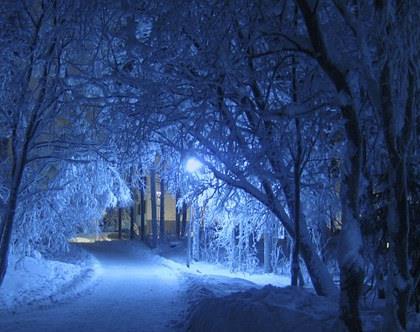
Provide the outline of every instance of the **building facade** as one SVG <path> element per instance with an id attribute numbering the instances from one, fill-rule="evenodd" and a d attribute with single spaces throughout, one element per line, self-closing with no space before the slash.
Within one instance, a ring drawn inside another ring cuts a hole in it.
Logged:
<path id="1" fill-rule="evenodd" d="M 136 237 L 142 237 L 147 241 L 151 239 L 153 235 L 153 231 L 152 222 L 153 224 L 152 202 L 151 177 L 147 175 L 144 179 L 143 195 L 140 189 L 134 190 L 134 203 L 132 206 L 123 208 L 119 207 L 108 210 L 104 217 L 102 227 L 104 231 L 117 233 L 119 238 Z M 156 199 L 156 208 L 155 212 L 157 227 L 157 236 L 160 240 L 162 236 L 162 224 L 163 222 L 164 237 L 168 239 L 174 239 L 184 237 L 186 228 L 190 218 L 190 210 L 185 204 L 177 209 L 177 200 L 176 195 L 163 189 L 163 198 L 160 178 L 156 175 L 155 179 Z M 163 213 L 162 210 L 162 203 L 163 205 Z"/>

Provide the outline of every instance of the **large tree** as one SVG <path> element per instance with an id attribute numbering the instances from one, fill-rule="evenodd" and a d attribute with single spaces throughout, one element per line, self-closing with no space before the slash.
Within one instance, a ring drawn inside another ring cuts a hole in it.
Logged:
<path id="1" fill-rule="evenodd" d="M 114 179 L 120 176 L 105 161 L 103 142 L 97 134 L 97 105 L 89 104 L 87 100 L 97 98 L 96 89 L 79 75 L 93 66 L 91 52 L 95 42 L 95 35 L 88 22 L 95 7 L 78 1 L 41 1 L 22 2 L 6 1 L 0 5 L 0 16 L 2 48 L 1 53 L 1 75 L 2 79 L 0 121 L 2 147 L 0 177 L 1 196 L 0 253 L 0 284 L 7 270 L 7 259 L 14 231 L 18 239 L 13 242 L 29 244 L 34 247 L 41 244 L 45 238 L 52 237 L 63 242 L 85 222 L 98 218 L 103 209 L 114 200 L 113 193 Z M 84 210 L 85 216 L 75 216 L 89 206 L 96 208 L 88 213 Z M 71 223 L 64 214 L 74 217 Z M 90 182 L 83 177 L 91 173 Z M 42 222 L 49 226 L 42 227 L 36 225 Z M 80 181 L 85 181 L 84 186 L 80 186 Z M 93 168 L 98 172 L 92 176 Z M 55 243 L 51 239 L 44 243 Z M 59 225 L 64 227 L 60 232 Z"/>
<path id="2" fill-rule="evenodd" d="M 357 311 L 358 305 L 358 298 L 363 286 L 363 272 L 359 223 L 361 188 L 361 165 L 363 152 L 363 141 L 368 139 L 361 130 L 360 119 L 373 111 L 381 120 L 377 123 L 383 131 L 384 145 L 388 155 L 385 161 L 388 167 L 387 177 L 390 190 L 387 200 L 387 227 L 390 246 L 388 253 L 388 283 L 386 328 L 392 330 L 407 329 L 407 311 L 411 290 L 411 279 L 409 271 L 408 249 L 409 220 L 407 186 L 407 165 L 409 154 L 413 152 L 413 136 L 416 113 L 415 95 L 419 91 L 415 83 L 419 70 L 415 60 L 418 55 L 419 32 L 414 23 L 418 19 L 419 7 L 415 1 L 400 3 L 392 1 L 360 2 L 349 1 L 345 2 L 334 1 L 333 4 L 321 4 L 317 2 L 298 0 L 299 5 L 311 45 L 310 52 L 337 91 L 340 100 L 342 113 L 346 121 L 347 153 L 343 163 L 344 168 L 342 186 L 343 229 L 340 266 L 342 275 L 341 286 L 342 291 L 341 302 L 342 315 L 348 327 L 354 330 L 362 330 Z M 344 36 L 346 40 L 346 47 L 338 48 L 335 42 Z M 367 96 L 368 106 L 363 103 L 363 96 Z"/>
<path id="3" fill-rule="evenodd" d="M 290 152 L 282 143 L 282 136 L 295 115 L 302 115 L 291 101 L 291 64 L 289 51 L 272 50 L 270 44 L 264 41 L 266 33 L 289 23 L 293 18 L 286 22 L 277 19 L 283 14 L 281 6 L 274 13 L 269 2 L 236 8 L 236 4 L 194 2 L 187 4 L 172 3 L 162 7 L 149 9 L 151 31 L 145 40 L 137 38 L 130 29 L 131 41 L 126 47 L 133 70 L 129 72 L 118 71 L 118 79 L 131 87 L 139 90 L 142 96 L 139 103 L 143 105 L 136 115 L 153 128 L 163 144 L 168 144 L 182 153 L 197 153 L 202 156 L 215 175 L 230 185 L 243 189 L 267 206 L 279 219 L 292 237 L 295 233 L 292 219 L 295 195 Z M 331 277 L 315 250 L 306 223 L 305 216 L 300 217 L 301 252 L 317 292 L 323 295 L 332 295 L 336 292 Z M 143 13 L 141 17 L 130 15 L 130 21 L 142 25 L 147 15 Z M 303 113 L 313 111 L 317 107 L 310 101 L 302 107 Z M 145 56 L 145 44 L 151 46 Z"/>
<path id="4" fill-rule="evenodd" d="M 342 133 L 332 140 L 345 142 L 341 155 L 335 157 L 340 168 L 341 227 L 339 257 L 341 276 L 340 316 L 351 330 L 361 330 L 359 302 L 364 283 L 364 265 L 361 227 L 361 199 L 365 193 L 363 174 L 366 141 L 370 138 L 366 123 L 372 116 L 381 120 L 373 122 L 383 134 L 379 138 L 387 153 L 384 162 L 388 165 L 389 193 L 388 228 L 391 243 L 389 253 L 391 260 L 388 271 L 393 292 L 388 297 L 393 327 L 405 328 L 408 299 L 411 291 L 407 247 L 409 226 L 407 196 L 407 161 L 413 148 L 418 69 L 414 60 L 418 53 L 418 29 L 413 25 L 418 11 L 417 4 L 411 1 L 399 5 L 392 1 L 335 1 L 331 2 L 298 0 L 294 2 L 219 2 L 205 1 L 185 3 L 175 2 L 156 7 L 150 3 L 141 8 L 141 15 L 130 15 L 126 49 L 130 57 L 130 73 L 118 72 L 122 81 L 141 90 L 144 108 L 138 113 L 166 143 L 180 150 L 198 153 L 215 175 L 230 185 L 243 189 L 271 209 L 291 235 L 296 236 L 292 219 L 296 198 L 290 155 L 284 145 L 283 135 L 294 133 L 286 130 L 288 122 L 313 114 L 337 121 L 327 125 Z M 334 287 L 327 271 L 314 251 L 304 213 L 299 223 L 301 234 L 301 253 L 318 294 L 334 294 Z M 298 68 L 299 89 L 309 90 L 304 99 L 297 101 L 291 98 L 291 68 Z M 141 25 L 145 33 L 139 38 L 135 27 Z M 168 125 L 177 130 L 168 135 Z M 138 82 L 147 75 L 148 80 Z"/>

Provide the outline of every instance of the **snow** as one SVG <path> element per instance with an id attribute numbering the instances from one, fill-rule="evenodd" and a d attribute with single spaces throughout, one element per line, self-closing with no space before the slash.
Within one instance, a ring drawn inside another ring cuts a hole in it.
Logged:
<path id="1" fill-rule="evenodd" d="M 187 329 L 200 332 L 213 331 L 343 331 L 338 318 L 338 306 L 335 300 L 315 295 L 312 289 L 281 287 L 289 283 L 288 277 L 271 274 L 265 275 L 253 275 L 238 272 L 234 273 L 221 266 L 196 261 L 187 269 L 181 256 L 177 257 L 177 261 L 159 256 L 157 252 L 168 256 L 168 248 L 151 250 L 139 241 L 110 241 L 107 236 L 97 238 L 102 240 L 94 242 L 93 237 L 75 238 L 78 244 L 73 246 L 84 248 L 91 256 L 72 257 L 66 261 L 47 260 L 39 255 L 28 257 L 18 261 L 12 256 L 10 270 L 0 291 L 0 332 L 48 331 L 178 331 Z M 365 331 L 376 331 L 382 322 L 379 310 L 363 312 Z M 83 265 L 81 259 L 92 257 Z"/>
<path id="2" fill-rule="evenodd" d="M 290 277 L 285 275 L 269 274 L 251 274 L 243 272 L 232 272 L 221 264 L 212 264 L 204 262 L 192 262 L 189 269 L 184 262 L 185 258 L 181 256 L 181 247 L 171 254 L 167 248 L 160 250 L 160 254 L 171 259 L 165 259 L 164 264 L 187 276 L 186 300 L 189 304 L 182 330 L 206 332 L 211 331 L 309 331 L 340 331 L 340 324 L 337 319 L 337 303 L 324 297 L 315 296 L 312 289 L 307 289 L 286 287 L 290 282 Z"/>
<path id="3" fill-rule="evenodd" d="M 163 264 L 160 257 L 154 254 L 145 246 L 138 242 L 124 241 L 103 241 L 101 242 L 78 244 L 95 256 L 99 265 L 95 266 L 95 282 L 90 282 L 88 289 L 69 298 L 65 297 L 60 302 L 53 305 L 41 305 L 37 302 L 11 310 L 3 307 L 0 308 L 0 331 L 4 332 L 37 331 L 91 331 L 165 331 L 174 329 L 173 325 L 186 305 L 182 295 L 183 289 L 181 285 L 183 278 L 179 273 L 170 269 Z M 35 269 L 33 265 L 29 268 Z"/>
<path id="4" fill-rule="evenodd" d="M 252 287 L 264 286 L 269 284 L 280 287 L 286 286 L 290 284 L 290 276 L 271 273 L 267 274 L 263 273 L 262 271 L 253 273 L 249 273 L 241 271 L 234 272 L 224 265 L 219 263 L 211 263 L 203 261 L 192 261 L 189 268 L 186 264 L 186 249 L 185 244 L 180 241 L 172 241 L 166 246 L 162 246 L 156 250 L 156 253 L 162 256 L 162 263 L 179 273 L 187 274 L 189 278 L 202 278 L 223 277 L 231 279 L 238 279 L 249 282 L 248 284 L 254 286 Z"/>
<path id="5" fill-rule="evenodd" d="M 289 287 L 290 277 L 285 275 L 267 274 L 252 274 L 240 272 L 232 272 L 222 265 L 218 265 L 193 261 L 189 269 L 186 265 L 182 252 L 185 248 L 174 242 L 171 249 L 167 248 L 162 248 L 156 251 L 167 258 L 162 263 L 187 276 L 186 282 L 185 300 L 188 304 L 185 320 L 181 325 L 184 330 L 204 332 L 209 331 L 303 331 L 346 331 L 339 320 L 337 298 L 330 298 L 317 296 L 312 288 L 297 288 Z M 363 303 L 362 308 L 362 317 L 364 330 L 368 332 L 375 332 L 381 329 L 383 308 L 381 303 L 369 304 Z M 419 331 L 420 315 L 410 315 L 409 331 Z"/>
<path id="6" fill-rule="evenodd" d="M 295 331 L 299 332 L 310 331 L 343 331 L 341 324 L 338 320 L 336 303 L 324 297 L 317 296 L 303 289 L 289 287 L 280 288 L 269 285 L 259 289 L 254 288 L 246 291 L 234 293 L 223 297 L 214 297 L 209 289 L 207 293 L 201 289 L 201 295 L 203 299 L 194 305 L 191 310 L 187 327 L 191 331 L 199 331 L 203 332 L 212 331 Z"/>
<path id="7" fill-rule="evenodd" d="M 274 331 L 295 331 L 300 332 L 334 331 L 338 332 L 346 330 L 339 319 L 338 304 L 334 299 L 315 295 L 311 289 L 291 287 L 277 287 L 270 285 L 259 287 L 241 279 L 232 279 L 216 276 L 200 279 L 196 278 L 189 281 L 190 285 L 188 291 L 189 308 L 184 326 L 184 330 L 204 332 L 215 331 L 219 332 L 232 331 L 254 332 L 259 331 L 269 332 Z M 375 307 L 363 305 L 361 313 L 364 331 L 369 332 L 381 331 L 383 326 L 383 308 L 376 303 Z M 420 331 L 420 314 L 410 313 L 408 332 Z"/>
<path id="8" fill-rule="evenodd" d="M 281 275 L 270 273 L 271 274 L 258 273 L 252 274 L 245 272 L 233 272 L 221 264 L 213 264 L 200 261 L 191 263 L 190 268 L 189 268 L 184 264 L 177 263 L 168 259 L 165 264 L 180 272 L 188 274 L 191 276 L 200 277 L 223 277 L 248 281 L 254 286 L 263 286 L 268 284 L 280 287 L 285 286 L 290 284 L 290 277 L 285 275 Z"/>
<path id="9" fill-rule="evenodd" d="M 20 305 L 28 305 L 37 302 L 49 303 L 74 295 L 82 291 L 82 285 L 81 281 L 83 280 L 83 287 L 87 286 L 89 281 L 94 281 L 95 262 L 94 258 L 84 255 L 78 258 L 76 262 L 72 263 L 55 260 L 48 260 L 43 257 L 38 252 L 34 252 L 33 257 L 26 256 L 21 258 L 11 255 L 9 259 L 9 267 L 2 285 L 0 289 L 0 309 L 16 310 Z"/>
<path id="10" fill-rule="evenodd" d="M 336 299 L 318 296 L 314 293 L 313 289 L 289 287 L 277 287 L 270 285 L 262 287 L 248 280 L 215 275 L 198 277 L 198 274 L 192 274 L 188 280 L 189 286 L 187 291 L 189 307 L 183 327 L 185 330 L 202 332 L 215 331 L 219 332 L 226 331 L 248 331 L 252 332 L 291 331 L 313 332 L 320 331 L 346 331 L 339 319 L 338 304 Z M 383 306 L 378 302 L 375 306 L 363 304 L 361 313 L 364 331 L 369 332 L 381 331 L 383 324 Z M 408 332 L 420 331 L 420 314 L 410 313 Z"/>

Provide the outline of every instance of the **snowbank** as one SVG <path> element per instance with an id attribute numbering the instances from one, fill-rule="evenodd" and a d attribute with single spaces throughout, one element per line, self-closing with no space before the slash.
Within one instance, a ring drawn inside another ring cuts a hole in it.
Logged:
<path id="1" fill-rule="evenodd" d="M 289 287 L 280 288 L 269 285 L 262 288 L 250 288 L 253 284 L 240 279 L 227 279 L 223 277 L 212 276 L 201 279 L 191 279 L 188 291 L 189 305 L 186 322 L 183 328 L 188 331 L 206 332 L 215 331 L 219 332 L 228 331 L 255 332 L 287 331 L 300 332 L 334 331 L 336 332 L 347 331 L 338 319 L 338 304 L 334 300 L 312 294 L 308 289 Z M 383 331 L 383 306 L 362 306 L 361 313 L 364 331 L 369 332 Z M 410 311 L 408 328 L 408 332 L 420 331 L 420 315 Z"/>
<path id="2" fill-rule="evenodd" d="M 336 303 L 326 298 L 317 296 L 304 289 L 288 287 L 280 288 L 269 285 L 259 289 L 251 289 L 221 297 L 216 297 L 212 291 L 206 288 L 199 288 L 191 291 L 199 292 L 193 296 L 202 298 L 196 304 L 192 303 L 186 330 L 206 332 L 215 331 L 219 332 L 228 331 L 247 331 L 251 332 L 286 331 L 303 332 L 309 331 L 313 332 L 330 331 L 344 331 L 337 319 L 337 307 Z"/>
<path id="3" fill-rule="evenodd" d="M 245 272 L 233 272 L 221 264 L 214 264 L 203 262 L 192 262 L 189 268 L 186 265 L 175 262 L 170 259 L 164 259 L 163 263 L 174 270 L 187 274 L 195 276 L 212 277 L 212 276 L 223 277 L 234 279 L 250 281 L 250 285 L 254 285 L 264 286 L 270 284 L 276 286 L 287 286 L 290 282 L 290 277 L 272 273 L 268 274 L 258 273 L 253 274 Z"/>
<path id="4" fill-rule="evenodd" d="M 252 286 L 258 285 L 263 286 L 270 284 L 276 286 L 286 286 L 290 284 L 290 276 L 271 273 L 267 274 L 262 271 L 255 271 L 251 273 L 240 271 L 233 272 L 229 268 L 222 264 L 211 263 L 204 261 L 192 261 L 189 268 L 186 265 L 186 251 L 185 244 L 178 241 L 173 241 L 173 246 L 162 246 L 154 251 L 155 253 L 163 257 L 163 263 L 170 268 L 181 273 L 199 277 L 210 277 L 214 276 L 246 280 L 250 282 Z"/>
<path id="5" fill-rule="evenodd" d="M 86 254 L 81 255 L 80 252 L 75 255 L 76 250 L 70 251 L 74 256 L 67 257 L 67 261 L 52 260 L 46 259 L 37 253 L 32 257 L 26 256 L 22 258 L 18 258 L 11 254 L 9 259 L 8 270 L 0 290 L 0 309 L 9 309 L 13 310 L 22 305 L 29 305 L 36 303 L 47 304 L 80 293 L 87 285 L 86 281 L 92 281 L 98 270 L 96 262 L 94 258 Z"/>

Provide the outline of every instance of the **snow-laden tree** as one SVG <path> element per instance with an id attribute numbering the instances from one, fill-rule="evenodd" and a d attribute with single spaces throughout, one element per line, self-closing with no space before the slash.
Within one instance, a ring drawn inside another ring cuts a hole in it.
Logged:
<path id="1" fill-rule="evenodd" d="M 388 278 L 395 292 L 388 296 L 390 315 L 394 320 L 388 326 L 405 328 L 408 298 L 411 291 L 407 250 L 409 221 L 407 212 L 406 167 L 413 149 L 413 128 L 415 121 L 418 68 L 414 60 L 418 52 L 418 30 L 414 25 L 418 11 L 417 4 L 411 1 L 399 5 L 395 2 L 369 1 L 328 2 L 299 0 L 295 2 L 242 2 L 216 3 L 211 1 L 166 3 L 162 6 L 146 5 L 141 8 L 141 14 L 131 14 L 129 22 L 131 28 L 121 32 L 127 37 L 125 47 L 130 55 L 130 74 L 120 76 L 126 82 L 135 82 L 140 88 L 139 77 L 150 79 L 142 82 L 144 108 L 138 115 L 157 129 L 173 126 L 177 130 L 171 135 L 163 135 L 166 142 L 182 150 L 197 152 L 216 176 L 232 186 L 243 189 L 267 206 L 282 222 L 291 235 L 295 234 L 292 216 L 295 201 L 290 152 L 284 145 L 284 135 L 293 135 L 293 131 L 286 131 L 287 123 L 316 111 L 317 116 L 327 118 L 321 131 L 324 136 L 330 132 L 338 135 L 331 140 L 341 144 L 338 155 L 326 149 L 324 155 L 334 155 L 330 166 L 340 169 L 341 182 L 334 187 L 340 190 L 341 212 L 337 219 L 341 223 L 339 257 L 341 276 L 341 317 L 351 330 L 360 330 L 359 301 L 364 282 L 364 263 L 361 224 L 361 199 L 367 195 L 363 173 L 366 141 L 370 138 L 366 123 L 374 125 L 385 154 L 378 154 L 387 167 L 390 191 L 388 200 L 395 202 L 388 211 L 391 243 L 389 253 L 392 262 L 388 269 L 393 277 Z M 301 223 L 301 252 L 319 294 L 333 294 L 334 289 L 327 272 L 314 252 L 308 232 L 306 217 L 303 213 Z M 297 70 L 300 91 L 304 91 L 303 98 L 293 101 L 291 71 Z M 141 26 L 148 26 L 146 35 L 137 33 Z M 311 135 L 311 129 L 303 129 L 304 134 Z"/>
<path id="2" fill-rule="evenodd" d="M 28 6 L 24 3 L 17 3 L 7 2 L 2 4 L 2 38 L 5 42 L 6 47 L 2 49 L 2 58 L 6 65 L 2 67 L 2 75 L 5 79 L 1 96 L 3 105 L 1 116 L 2 132 L 3 140 L 7 141 L 8 151 L 2 163 L 1 183 L 6 190 L 3 200 L 2 219 L 0 238 L 0 281 L 3 280 L 7 265 L 7 258 L 14 221 L 21 191 L 32 182 L 41 182 L 50 165 L 41 161 L 49 158 L 60 158 L 50 152 L 56 151 L 63 145 L 72 144 L 64 139 L 65 124 L 61 126 L 63 131 L 54 129 L 60 127 L 59 121 L 67 122 L 65 117 L 60 118 L 60 112 L 65 109 L 60 103 L 63 99 L 63 89 L 58 83 L 62 75 L 61 59 L 66 46 L 69 41 L 65 34 L 63 27 L 58 28 L 61 13 L 70 9 L 65 6 L 57 6 L 57 2 L 46 3 L 36 2 Z M 28 183 L 24 183 L 30 172 L 37 176 Z M 35 165 L 40 167 L 38 171 L 29 169 Z"/>
<path id="3" fill-rule="evenodd" d="M 285 1 L 174 1 L 159 3 L 152 1 L 91 2 L 38 0 L 30 3 L 6 1 L 0 5 L 1 66 L 0 125 L 0 195 L 2 216 L 0 246 L 0 277 L 4 275 L 13 221 L 19 221 L 16 231 L 27 234 L 45 214 L 37 209 L 41 201 L 50 202 L 59 216 L 65 204 L 76 204 L 82 212 L 90 205 L 92 213 L 81 224 L 96 216 L 101 207 L 116 203 L 104 193 L 124 187 L 122 179 L 133 187 L 140 186 L 147 167 L 161 173 L 165 187 L 176 192 L 180 201 L 189 202 L 189 187 L 179 175 L 184 158 L 194 155 L 225 185 L 245 192 L 277 218 L 295 241 L 294 262 L 302 256 L 317 294 L 335 295 L 336 289 L 326 265 L 320 258 L 320 238 L 313 229 L 326 221 L 339 232 L 340 303 L 341 317 L 350 330 L 362 330 L 358 305 L 364 284 L 366 264 L 378 268 L 382 259 L 365 259 L 373 253 L 363 253 L 369 241 L 382 235 L 387 247 L 381 257 L 386 257 L 387 303 L 386 328 L 397 330 L 406 330 L 409 300 L 420 274 L 415 266 L 416 256 L 411 253 L 415 223 L 416 182 L 408 174 L 418 174 L 416 132 L 418 128 L 419 29 L 415 25 L 419 18 L 419 6 L 416 1 L 323 1 L 307 0 Z M 73 197 L 82 171 L 91 172 L 90 162 L 102 171 L 97 189 L 91 182 L 79 201 Z M 232 248 L 242 248 L 238 243 L 249 227 L 232 217 L 233 208 L 219 234 L 236 234 Z M 61 224 L 49 219 L 51 227 L 40 229 L 38 243 L 55 233 Z M 23 213 L 21 201 L 34 207 Z M 380 231 L 368 236 L 366 229 L 371 227 Z M 299 267 L 294 263 L 294 284 Z M 63 234 L 62 239 L 73 230 L 69 228 Z M 196 252 L 198 240 L 192 243 Z"/>
<path id="4" fill-rule="evenodd" d="M 118 206 L 126 206 L 131 203 L 131 191 L 117 170 L 104 161 L 95 160 L 84 163 L 60 163 L 60 168 L 53 173 L 48 181 L 44 182 L 42 186 L 31 187 L 21 194 L 16 212 L 12 248 L 19 255 L 25 254 L 30 255 L 34 249 L 42 253 L 53 253 L 62 251 L 67 249 L 68 241 L 77 234 L 87 232 L 95 233 L 99 231 L 99 222 L 103 217 L 104 211 L 108 208 Z"/>
<path id="5" fill-rule="evenodd" d="M 2 42 L 0 74 L 2 79 L 0 123 L 1 129 L 1 161 L 0 177 L 1 199 L 0 258 L 0 283 L 3 279 L 7 266 L 7 258 L 13 233 L 20 247 L 26 249 L 31 245 L 47 248 L 52 246 L 52 235 L 61 240 L 67 235 L 74 234 L 77 223 L 88 224 L 86 217 L 78 220 L 84 212 L 87 217 L 97 217 L 98 211 L 87 212 L 89 207 L 102 209 L 114 201 L 101 198 L 105 192 L 111 192 L 118 175 L 109 165 L 101 165 L 104 160 L 104 142 L 96 129 L 99 104 L 90 104 L 85 101 L 97 97 L 97 89 L 86 81 L 81 81 L 79 73 L 86 71 L 93 64 L 91 55 L 85 47 L 94 45 L 96 40 L 88 22 L 94 12 L 94 3 L 85 6 L 84 2 L 55 0 L 26 2 L 4 1 L 0 6 L 1 38 Z M 97 176 L 102 177 L 96 189 L 92 181 L 85 187 L 82 182 L 90 169 L 91 179 L 99 179 L 91 174 L 96 167 L 86 165 L 92 162 L 98 169 Z M 66 210 L 76 209 L 66 215 L 76 218 L 67 224 L 59 221 L 65 219 L 64 204 L 69 204 Z M 76 194 L 77 187 L 81 192 Z"/>
<path id="6" fill-rule="evenodd" d="M 257 242 L 264 242 L 264 248 L 263 263 L 265 272 L 276 270 L 281 248 L 277 247 L 278 238 L 281 232 L 273 221 L 275 218 L 265 206 L 240 190 L 224 185 L 212 191 L 212 195 L 207 197 L 201 205 L 204 214 L 203 237 L 203 252 L 207 260 L 228 265 L 231 270 L 253 272 L 259 264 Z"/>
<path id="7" fill-rule="evenodd" d="M 347 152 L 343 161 L 342 202 L 343 225 L 340 260 L 341 276 L 341 302 L 342 316 L 349 328 L 353 330 L 361 330 L 361 324 L 358 315 L 358 298 L 363 286 L 363 261 L 361 257 L 362 245 L 359 222 L 360 206 L 360 194 L 364 191 L 361 171 L 363 154 L 363 142 L 366 138 L 361 128 L 361 121 L 367 113 L 374 112 L 379 119 L 378 126 L 383 132 L 383 143 L 387 152 L 386 158 L 388 185 L 390 189 L 390 196 L 385 198 L 387 202 L 387 224 L 389 241 L 387 278 L 388 282 L 387 309 L 385 328 L 392 330 L 407 329 L 407 311 L 411 290 L 411 281 L 407 248 L 408 244 L 409 224 L 407 185 L 407 161 L 413 150 L 414 125 L 416 117 L 416 95 L 418 88 L 415 82 L 420 70 L 415 60 L 419 51 L 419 32 L 414 23 L 418 20 L 419 6 L 414 0 L 401 3 L 392 1 L 360 2 L 347 1 L 343 2 L 335 1 L 331 4 L 322 4 L 317 2 L 300 0 L 298 3 L 310 42 L 309 46 L 298 42 L 301 50 L 307 51 L 318 64 L 336 90 L 341 110 L 346 123 Z M 345 40 L 345 45 L 338 47 L 337 43 Z"/>
<path id="8" fill-rule="evenodd" d="M 293 22 L 292 17 L 286 22 L 277 19 L 285 13 L 283 6 L 275 6 L 275 11 L 269 2 L 236 9 L 236 4 L 193 3 L 185 4 L 175 2 L 159 6 L 151 4 L 117 9 L 119 20 L 124 28 L 108 29 L 112 48 L 115 54 L 112 75 L 112 79 L 121 85 L 123 94 L 137 96 L 132 105 L 131 115 L 139 120 L 139 127 L 145 127 L 162 144 L 167 144 L 184 154 L 190 152 L 201 154 L 218 177 L 229 184 L 246 191 L 267 206 L 282 222 L 291 235 L 295 233 L 292 219 L 295 195 L 289 149 L 282 144 L 282 136 L 293 116 L 322 107 L 314 105 L 310 97 L 303 108 L 296 107 L 291 101 L 291 64 L 289 53 L 271 49 L 272 40 L 264 41 L 267 31 L 280 28 L 279 24 Z M 301 251 L 317 291 L 321 294 L 335 294 L 335 288 L 327 270 L 316 253 L 307 229 L 305 218 L 301 218 Z"/>
<path id="9" fill-rule="evenodd" d="M 293 179 L 287 156 L 288 151 L 282 144 L 282 134 L 290 119 L 299 110 L 292 107 L 290 100 L 290 64 L 287 53 L 268 52 L 273 55 L 263 60 L 267 45 L 263 42 L 264 30 L 275 26 L 278 13 L 273 13 L 268 4 L 247 8 L 240 6 L 238 11 L 235 4 L 211 4 L 193 3 L 179 11 L 180 4 L 166 6 L 156 19 L 150 37 L 156 45 L 156 63 L 148 66 L 155 69 L 156 77 L 164 77 L 165 82 L 159 95 L 154 96 L 161 104 L 151 104 L 156 118 L 161 119 L 163 124 L 170 122 L 179 130 L 169 140 L 174 144 L 184 142 L 182 149 L 199 153 L 216 176 L 230 185 L 243 189 L 267 206 L 282 222 L 290 234 L 294 234 L 293 222 L 288 212 L 293 211 L 294 200 Z M 321 294 L 333 294 L 335 289 L 328 272 L 314 250 L 304 218 L 302 218 L 301 250 L 316 289 Z M 258 15 L 267 15 L 263 25 L 258 25 Z"/>

